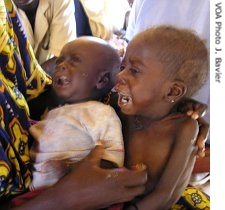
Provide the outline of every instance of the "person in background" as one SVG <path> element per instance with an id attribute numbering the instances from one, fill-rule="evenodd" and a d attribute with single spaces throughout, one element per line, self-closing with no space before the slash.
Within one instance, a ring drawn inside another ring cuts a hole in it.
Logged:
<path id="1" fill-rule="evenodd" d="M 125 38 L 129 41 L 137 34 L 148 28 L 157 26 L 163 24 L 168 24 L 173 25 L 179 27 L 183 27 L 188 28 L 195 31 L 201 38 L 205 40 L 209 52 L 210 54 L 210 0 L 201 0 L 197 1 L 191 0 L 188 1 L 184 0 L 179 1 L 177 0 L 170 0 L 172 1 L 163 0 L 159 1 L 155 0 L 134 0 L 130 13 L 127 29 L 126 28 Z M 205 114 L 204 119 L 208 124 L 210 121 L 210 77 L 209 74 L 206 83 L 194 94 L 192 98 L 203 103 L 207 105 L 208 107 L 207 113 Z M 210 177 L 209 172 L 199 173 L 193 174 L 191 181 L 192 184 L 204 183 L 208 181 Z M 206 144 L 210 145 L 210 134 L 207 139 Z"/>
<path id="2" fill-rule="evenodd" d="M 13 0 L 18 9 L 19 15 L 26 34 L 31 45 L 34 50 L 35 55 L 38 61 L 43 67 L 47 72 L 51 74 L 52 66 L 52 62 L 54 63 L 55 59 L 59 54 L 63 46 L 70 41 L 74 40 L 76 37 L 76 22 L 74 17 L 75 9 L 73 0 L 33 0 L 27 1 Z"/>
<path id="3" fill-rule="evenodd" d="M 91 29 L 92 35 L 106 40 L 110 40 L 112 38 L 113 34 L 119 34 L 121 33 L 121 29 L 123 29 L 126 15 L 130 10 L 130 6 L 127 0 L 96 0 L 98 1 L 90 0 L 80 0 L 81 3 L 86 14 L 88 18 L 90 27 Z"/>
<path id="4" fill-rule="evenodd" d="M 77 36 L 86 35 L 91 35 L 107 40 L 110 44 L 112 46 L 117 50 L 120 57 L 122 58 L 124 54 L 127 44 L 124 39 L 120 38 L 124 36 L 124 32 L 126 28 L 129 15 L 131 9 L 128 0 L 99 0 L 95 1 L 91 0 L 74 0 L 75 6 L 75 10 L 76 10 L 75 14 L 77 25 Z"/>
<path id="5" fill-rule="evenodd" d="M 80 1 L 81 0 L 74 0 L 75 8 L 75 13 L 76 27 L 77 37 L 88 35 L 88 36 L 92 35 L 92 33 L 90 27 L 88 18 Z"/>

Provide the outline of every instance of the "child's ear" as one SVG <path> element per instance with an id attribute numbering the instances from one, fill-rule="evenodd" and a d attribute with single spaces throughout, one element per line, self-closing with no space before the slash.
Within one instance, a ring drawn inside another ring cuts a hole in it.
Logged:
<path id="1" fill-rule="evenodd" d="M 110 75 L 109 72 L 104 72 L 100 73 L 100 74 L 96 84 L 96 88 L 98 89 L 102 89 L 106 87 L 108 85 L 110 78 L 109 79 Z"/>
<path id="2" fill-rule="evenodd" d="M 172 82 L 169 88 L 167 93 L 166 98 L 168 102 L 172 103 L 181 99 L 185 94 L 187 90 L 187 87 L 184 82 L 180 81 L 175 81 L 173 82 Z"/>

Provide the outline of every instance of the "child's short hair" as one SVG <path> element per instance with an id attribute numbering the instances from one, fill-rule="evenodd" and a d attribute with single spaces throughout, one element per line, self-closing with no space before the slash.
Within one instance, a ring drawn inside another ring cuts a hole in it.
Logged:
<path id="1" fill-rule="evenodd" d="M 205 82 L 207 80 L 209 68 L 209 60 L 207 47 L 202 39 L 192 31 L 188 29 L 178 28 L 173 26 L 165 25 L 161 25 L 163 26 L 153 27 L 148 29 L 139 34 L 136 38 L 141 39 L 147 47 L 148 46 L 154 50 L 158 59 L 163 63 L 167 64 L 168 75 L 173 78 L 184 82 L 187 86 L 187 91 L 186 96 L 189 97 L 193 95 Z"/>

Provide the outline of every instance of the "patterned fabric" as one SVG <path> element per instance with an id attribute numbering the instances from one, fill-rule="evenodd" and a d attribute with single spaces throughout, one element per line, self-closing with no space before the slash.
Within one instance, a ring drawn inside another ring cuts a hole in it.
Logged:
<path id="1" fill-rule="evenodd" d="M 209 196 L 205 194 L 196 188 L 194 187 L 187 187 L 183 193 L 181 197 L 177 203 L 170 209 L 173 210 L 210 210 L 210 200 Z"/>
<path id="2" fill-rule="evenodd" d="M 29 146 L 30 144 L 28 131 L 29 125 L 29 110 L 26 100 L 33 98 L 40 94 L 48 84 L 51 84 L 51 79 L 40 67 L 35 58 L 31 47 L 21 26 L 17 13 L 11 0 L 0 0 L 0 200 L 5 199 L 5 198 L 25 191 L 31 181 L 29 150 Z"/>
<path id="3" fill-rule="evenodd" d="M 28 132 L 29 124 L 29 110 L 25 98 L 28 100 L 39 95 L 47 85 L 51 84 L 51 80 L 49 76 L 45 74 L 35 59 L 33 52 L 21 26 L 20 22 L 11 0 L 0 0 L 0 200 L 6 199 L 6 197 L 24 192 L 27 188 L 31 181 L 31 177 L 29 151 L 29 144 L 30 144 Z M 181 210 L 197 209 L 206 210 L 210 209 L 210 202 L 207 196 L 196 188 L 187 188 L 184 192 L 182 197 L 178 203 L 173 206 L 172 210 L 183 209 Z"/>

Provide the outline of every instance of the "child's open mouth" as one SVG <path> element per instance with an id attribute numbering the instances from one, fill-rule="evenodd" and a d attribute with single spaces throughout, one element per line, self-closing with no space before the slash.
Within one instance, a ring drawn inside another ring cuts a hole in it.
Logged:
<path id="1" fill-rule="evenodd" d="M 131 97 L 122 93 L 118 93 L 118 104 L 120 107 L 123 106 L 130 104 L 132 101 Z"/>
<path id="2" fill-rule="evenodd" d="M 70 83 L 70 79 L 69 81 L 68 77 L 64 76 L 59 76 L 61 77 L 56 77 L 54 80 L 55 85 L 60 85 L 61 86 L 68 85 Z"/>

